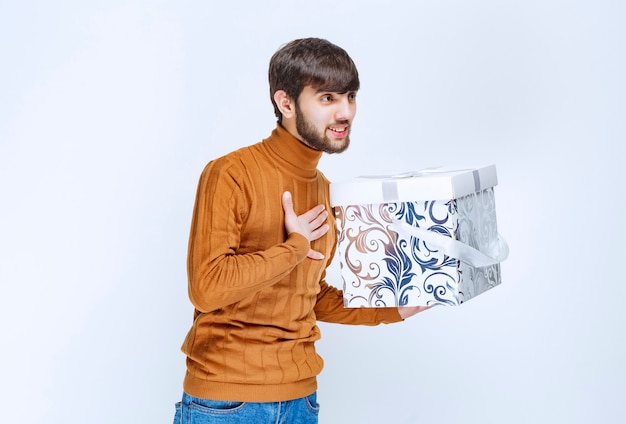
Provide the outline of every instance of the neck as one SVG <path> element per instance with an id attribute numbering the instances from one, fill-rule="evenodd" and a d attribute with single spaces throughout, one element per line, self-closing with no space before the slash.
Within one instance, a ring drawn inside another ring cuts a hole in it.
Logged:
<path id="1" fill-rule="evenodd" d="M 297 130 L 296 121 L 295 119 L 287 119 L 283 117 L 280 124 L 285 130 L 295 138 L 302 143 L 308 146 L 306 142 L 301 136 Z"/>
<path id="2" fill-rule="evenodd" d="M 270 149 L 277 163 L 280 164 L 292 173 L 299 176 L 309 178 L 315 176 L 317 172 L 317 166 L 323 152 L 311 148 L 301 141 L 283 126 L 279 124 L 270 137 L 264 140 L 264 144 Z"/>

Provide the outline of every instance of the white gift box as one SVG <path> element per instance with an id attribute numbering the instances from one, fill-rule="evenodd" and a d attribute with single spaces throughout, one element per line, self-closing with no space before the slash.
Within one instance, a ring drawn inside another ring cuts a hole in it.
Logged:
<path id="1" fill-rule="evenodd" d="M 494 187 L 497 183 L 496 169 L 493 165 L 476 169 L 450 170 L 437 169 L 394 175 L 360 177 L 349 181 L 330 184 L 330 197 L 336 218 L 338 234 L 338 252 L 343 282 L 344 303 L 346 307 L 387 307 L 433 305 L 458 305 L 501 283 L 500 262 L 508 256 L 508 248 L 497 232 Z"/>

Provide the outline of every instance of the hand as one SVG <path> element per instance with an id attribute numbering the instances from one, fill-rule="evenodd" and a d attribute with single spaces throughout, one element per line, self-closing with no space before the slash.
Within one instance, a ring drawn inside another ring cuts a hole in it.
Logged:
<path id="1" fill-rule="evenodd" d="M 415 306 L 411 307 L 398 307 L 398 311 L 402 318 L 403 319 L 405 319 L 415 315 L 420 312 L 422 312 L 429 309 L 433 307 L 434 306 Z"/>
<path id="2" fill-rule="evenodd" d="M 282 198 L 282 203 L 285 215 L 285 227 L 288 234 L 295 233 L 299 233 L 308 239 L 311 242 L 318 239 L 327 233 L 330 227 L 325 222 L 329 214 L 325 209 L 324 205 L 319 205 L 302 214 L 297 216 L 293 208 L 293 200 L 290 192 L 284 192 Z M 307 255 L 309 258 L 318 260 L 324 258 L 323 254 L 317 251 L 311 249 Z"/>

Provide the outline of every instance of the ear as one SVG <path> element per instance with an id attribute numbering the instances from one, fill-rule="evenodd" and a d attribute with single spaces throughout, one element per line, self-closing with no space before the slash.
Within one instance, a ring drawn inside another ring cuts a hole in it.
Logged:
<path id="1" fill-rule="evenodd" d="M 295 115 L 295 103 L 293 99 L 283 90 L 277 90 L 274 94 L 273 98 L 278 108 L 282 114 L 284 119 L 292 119 Z"/>

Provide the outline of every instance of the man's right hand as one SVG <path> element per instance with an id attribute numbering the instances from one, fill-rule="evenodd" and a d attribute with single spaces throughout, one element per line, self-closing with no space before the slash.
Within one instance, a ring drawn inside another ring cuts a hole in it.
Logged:
<path id="1" fill-rule="evenodd" d="M 311 242 L 318 239 L 327 233 L 330 227 L 326 222 L 328 215 L 328 211 L 326 211 L 324 205 L 318 205 L 299 216 L 294 212 L 292 196 L 290 192 L 284 192 L 282 198 L 282 204 L 285 215 L 285 227 L 288 234 L 295 232 L 300 234 L 307 238 Z M 324 258 L 323 254 L 315 250 L 311 249 L 307 255 L 309 258 L 318 260 Z"/>

